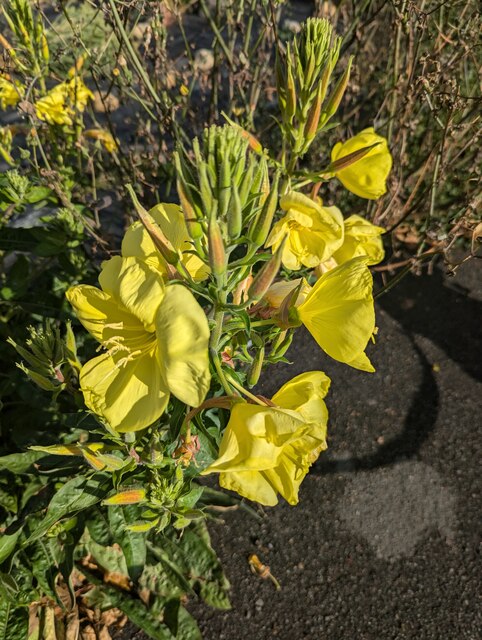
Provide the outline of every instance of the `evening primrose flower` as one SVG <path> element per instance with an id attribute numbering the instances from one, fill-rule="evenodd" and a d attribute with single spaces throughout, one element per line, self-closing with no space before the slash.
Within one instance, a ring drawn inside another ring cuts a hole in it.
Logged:
<path id="1" fill-rule="evenodd" d="M 276 506 L 278 493 L 291 505 L 297 504 L 299 488 L 311 465 L 326 447 L 326 429 L 328 413 L 324 400 L 330 385 L 330 379 L 319 370 L 300 374 L 287 383 L 273 396 L 272 401 L 276 406 L 262 406 L 239 402 L 235 404 L 221 442 L 218 459 L 205 469 L 201 474 L 220 473 L 219 482 L 222 487 L 237 492 L 242 496 L 268 506 Z"/>
<path id="2" fill-rule="evenodd" d="M 189 290 L 180 284 L 165 285 L 157 272 L 146 263 L 132 258 L 122 258 L 117 256 L 104 263 L 99 279 L 101 289 L 86 285 L 74 286 L 68 290 L 67 297 L 84 327 L 107 351 L 87 362 L 80 371 L 80 384 L 87 407 L 104 419 L 113 430 L 120 432 L 140 430 L 153 422 L 165 411 L 171 393 L 187 405 L 197 406 L 203 401 L 210 384 L 208 353 L 209 328 L 205 314 Z"/>
<path id="3" fill-rule="evenodd" d="M 310 267 L 316 267 L 319 263 L 328 259 L 342 244 L 344 231 L 343 222 L 343 217 L 339 209 L 335 206 L 325 207 L 319 202 L 315 201 L 300 193 L 290 192 L 280 198 L 280 207 L 288 213 L 274 225 L 266 243 L 266 247 L 271 247 L 274 253 L 282 243 L 285 237 L 287 238 L 282 254 L 282 262 L 285 267 L 291 270 L 297 270 L 303 266 Z"/>
<path id="4" fill-rule="evenodd" d="M 50 124 L 55 124 L 72 126 L 75 111 L 84 112 L 89 99 L 93 99 L 93 94 L 77 75 L 67 82 L 60 83 L 52 88 L 46 95 L 35 103 L 36 114 L 39 119 Z"/>
<path id="5" fill-rule="evenodd" d="M 107 152 L 112 154 L 117 151 L 117 147 L 116 140 L 112 134 L 108 131 L 103 129 L 89 129 L 84 131 L 84 136 L 95 140 L 99 140 L 104 147 Z"/>
<path id="6" fill-rule="evenodd" d="M 372 277 L 367 265 L 367 257 L 357 257 L 323 274 L 318 280 L 302 304 L 293 310 L 323 350 L 331 357 L 355 368 L 370 372 L 375 370 L 364 352 L 368 342 L 375 330 L 375 317 L 372 290 Z"/>
<path id="7" fill-rule="evenodd" d="M 193 251 L 183 213 L 179 205 L 163 203 L 157 205 L 150 210 L 149 214 L 159 226 L 160 230 L 171 244 L 173 248 L 180 256 L 180 260 L 195 281 L 201 281 L 207 278 L 209 274 L 209 268 Z M 155 246 L 153 241 L 142 223 L 138 221 L 132 224 L 127 230 L 122 243 L 122 256 L 133 256 L 148 263 L 152 268 L 156 269 L 166 276 L 168 271 L 166 262 Z"/>
<path id="8" fill-rule="evenodd" d="M 352 215 L 345 220 L 345 230 L 344 241 L 342 245 L 333 255 L 337 263 L 341 264 L 357 256 L 367 256 L 368 260 L 367 265 L 373 265 L 382 261 L 385 255 L 381 235 L 386 231 L 383 228 L 375 225 L 358 215 Z"/>
<path id="9" fill-rule="evenodd" d="M 10 78 L 7 74 L 0 74 L 0 110 L 6 110 L 10 106 L 16 106 L 23 95 L 25 89 L 17 82 L 12 82 Z"/>
<path id="10" fill-rule="evenodd" d="M 378 144 L 368 151 L 363 157 L 347 167 L 336 172 L 336 177 L 341 181 L 345 188 L 362 198 L 371 199 L 377 199 L 387 192 L 386 181 L 392 166 L 392 157 L 388 148 L 387 139 L 375 133 L 371 126 L 343 143 L 339 142 L 332 148 L 331 161 L 335 162 L 358 150 L 371 145 Z"/>

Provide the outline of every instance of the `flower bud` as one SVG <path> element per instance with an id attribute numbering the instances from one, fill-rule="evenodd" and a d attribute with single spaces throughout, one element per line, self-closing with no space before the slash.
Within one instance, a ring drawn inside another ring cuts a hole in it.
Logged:
<path id="1" fill-rule="evenodd" d="M 123 505 L 136 504 L 145 501 L 146 495 L 146 490 L 142 488 L 130 488 L 119 492 L 109 498 L 105 499 L 101 504 L 108 505 Z"/>
<path id="2" fill-rule="evenodd" d="M 252 284 L 249 289 L 248 294 L 249 300 L 254 303 L 261 299 L 266 293 L 278 274 L 281 264 L 282 254 L 286 240 L 286 237 L 268 262 L 263 266 L 254 279 Z"/>
<path id="3" fill-rule="evenodd" d="M 227 223 L 228 235 L 231 240 L 234 240 L 238 238 L 242 229 L 242 207 L 238 189 L 234 183 L 231 189 L 231 197 L 227 214 Z"/>
<path id="4" fill-rule="evenodd" d="M 209 260 L 212 274 L 213 273 L 217 278 L 225 273 L 227 264 L 226 254 L 222 235 L 218 220 L 215 215 L 211 215 L 209 223 L 208 232 Z"/>
<path id="5" fill-rule="evenodd" d="M 157 249 L 168 264 L 175 265 L 179 262 L 179 256 L 152 217 L 142 206 L 139 202 L 135 193 L 131 185 L 129 184 L 125 186 L 130 195 L 139 218 L 154 244 Z"/>
<path id="6" fill-rule="evenodd" d="M 350 76 L 350 73 L 353 60 L 353 56 L 351 56 L 346 69 L 336 85 L 329 99 L 321 117 L 320 126 L 325 125 L 328 121 L 336 112 L 347 87 Z"/>
<path id="7" fill-rule="evenodd" d="M 250 368 L 248 373 L 247 380 L 247 384 L 249 388 L 254 387 L 257 383 L 259 379 L 261 373 L 264 360 L 265 352 L 264 346 L 262 346 L 257 351 Z"/>
<path id="8" fill-rule="evenodd" d="M 268 197 L 264 203 L 263 207 L 253 221 L 248 232 L 248 237 L 256 246 L 262 246 L 267 239 L 278 204 L 278 193 L 279 175 L 278 172 L 275 176 L 271 190 Z"/>

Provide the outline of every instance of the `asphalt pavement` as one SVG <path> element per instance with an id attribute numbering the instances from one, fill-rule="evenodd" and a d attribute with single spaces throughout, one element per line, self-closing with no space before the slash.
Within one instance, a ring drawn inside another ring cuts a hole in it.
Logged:
<path id="1" fill-rule="evenodd" d="M 327 402 L 330 412 L 328 450 L 321 455 L 302 485 L 298 507 L 285 504 L 260 510 L 260 521 L 239 510 L 223 514 L 223 522 L 210 524 L 213 545 L 219 554 L 232 585 L 232 611 L 218 612 L 196 604 L 189 606 L 199 621 L 205 640 L 393 640 L 479 640 L 482 636 L 480 538 L 481 493 L 480 486 L 482 383 L 482 261 L 475 259 L 461 267 L 455 278 L 447 277 L 440 266 L 431 276 L 409 276 L 377 304 L 378 340 L 368 351 L 377 371 L 372 375 L 335 363 L 323 355 L 309 335 L 300 331 L 288 355 L 294 364 L 276 367 L 261 390 L 267 396 L 293 376 L 306 370 L 323 369 L 333 380 Z M 281 583 L 281 589 L 251 573 L 247 558 L 255 552 Z"/>

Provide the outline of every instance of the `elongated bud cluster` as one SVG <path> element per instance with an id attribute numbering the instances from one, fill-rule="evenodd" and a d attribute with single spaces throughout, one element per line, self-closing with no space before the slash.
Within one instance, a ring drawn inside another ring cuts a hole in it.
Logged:
<path id="1" fill-rule="evenodd" d="M 285 53 L 277 52 L 276 71 L 279 104 L 282 116 L 282 127 L 285 135 L 292 145 L 293 152 L 300 156 L 306 153 L 309 147 L 317 135 L 336 111 L 343 96 L 349 77 L 351 61 L 326 103 L 326 98 L 332 74 L 340 54 L 341 38 L 333 35 L 333 27 L 327 19 L 311 18 L 304 23 L 302 31 L 295 38 L 292 44 L 288 43 Z"/>
<path id="2" fill-rule="evenodd" d="M 205 130 L 201 139 L 194 139 L 191 154 L 179 146 L 175 154 L 175 162 L 177 173 L 177 190 L 191 238 L 195 241 L 206 237 L 213 274 L 218 275 L 226 269 L 226 254 L 243 232 L 259 215 L 270 192 L 267 162 L 261 145 L 257 139 L 239 126 L 234 124 L 221 127 L 214 126 Z M 221 259 L 221 245 L 225 253 Z"/>
<path id="3" fill-rule="evenodd" d="M 66 379 L 71 375 L 73 369 L 80 370 L 80 364 L 77 359 L 75 341 L 70 325 L 68 323 L 66 336 L 63 340 L 57 327 L 48 325 L 42 329 L 29 328 L 30 336 L 23 347 L 11 338 L 6 341 L 13 346 L 24 362 L 16 364 L 35 384 L 44 390 L 59 393 L 65 386 Z M 68 371 L 64 368 L 66 364 Z"/>

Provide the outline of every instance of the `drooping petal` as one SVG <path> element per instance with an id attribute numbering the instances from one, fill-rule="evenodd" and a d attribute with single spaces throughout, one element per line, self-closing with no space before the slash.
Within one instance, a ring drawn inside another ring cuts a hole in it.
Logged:
<path id="1" fill-rule="evenodd" d="M 323 350 L 335 359 L 348 364 L 356 363 L 367 344 L 375 328 L 375 318 L 372 291 L 372 277 L 366 265 L 366 258 L 356 258 L 323 274 L 317 282 L 303 304 L 298 309 L 299 317 Z"/>
<path id="2" fill-rule="evenodd" d="M 239 472 L 229 472 L 221 473 L 219 477 L 219 484 L 224 488 L 233 491 L 246 498 L 266 506 L 275 506 L 278 502 L 277 493 L 263 472 L 251 471 L 243 471 Z"/>
<path id="3" fill-rule="evenodd" d="M 181 285 L 172 285 L 165 288 L 164 296 L 158 310 L 156 320 L 156 327 L 159 349 L 159 365 L 169 389 L 177 398 L 188 405 L 196 407 L 202 403 L 209 389 L 211 376 L 209 368 L 208 347 L 210 334 L 207 319 L 202 308 L 188 289 Z"/>
<path id="4" fill-rule="evenodd" d="M 295 411 L 301 414 L 307 422 L 314 423 L 320 426 L 322 433 L 326 434 L 326 426 L 328 418 L 328 411 L 325 403 L 323 399 L 327 394 L 331 383 L 330 378 L 320 371 L 310 371 L 297 376 L 283 385 L 272 398 L 272 402 L 281 407 Z"/>
<path id="5" fill-rule="evenodd" d="M 108 293 L 142 322 L 147 332 L 153 332 L 156 314 L 164 294 L 164 284 L 159 274 L 145 263 L 132 257 L 126 258 L 116 256 L 103 263 L 99 281 L 103 290 Z"/>
<path id="6" fill-rule="evenodd" d="M 100 416 L 116 431 L 123 432 L 140 430 L 148 426 L 163 414 L 169 399 L 169 392 L 162 378 L 157 362 L 157 356 L 154 349 L 149 352 L 132 358 L 120 352 L 112 356 L 107 353 L 88 361 L 81 370 L 80 383 L 87 407 Z"/>

